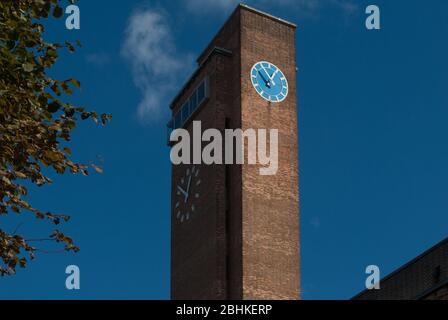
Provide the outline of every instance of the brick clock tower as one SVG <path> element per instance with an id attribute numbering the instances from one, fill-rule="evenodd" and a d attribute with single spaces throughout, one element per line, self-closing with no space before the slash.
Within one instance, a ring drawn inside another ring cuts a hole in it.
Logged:
<path id="1" fill-rule="evenodd" d="M 223 132 L 227 129 L 278 129 L 278 169 L 275 175 L 260 175 L 259 170 L 262 166 L 258 164 L 219 164 L 207 165 L 203 163 L 172 165 L 171 210 L 172 230 L 171 241 L 171 298 L 177 299 L 300 299 L 299 207 L 298 184 L 298 134 L 297 121 L 295 25 L 244 5 L 239 5 L 198 59 L 198 68 L 171 103 L 172 119 L 168 125 L 170 130 L 181 128 L 188 130 L 193 141 L 193 121 L 200 121 L 202 131 L 213 128 Z"/>

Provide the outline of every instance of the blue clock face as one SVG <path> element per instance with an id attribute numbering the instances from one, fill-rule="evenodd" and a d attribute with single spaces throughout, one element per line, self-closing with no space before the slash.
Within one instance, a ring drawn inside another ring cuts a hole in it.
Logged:
<path id="1" fill-rule="evenodd" d="M 269 62 L 264 61 L 260 61 L 253 66 L 251 70 L 251 80 L 253 85 L 255 89 L 261 97 L 268 101 L 278 103 L 276 102 L 281 102 L 287 97 L 288 93 L 288 84 L 287 80 L 285 76 L 279 68 L 273 64 Z"/>

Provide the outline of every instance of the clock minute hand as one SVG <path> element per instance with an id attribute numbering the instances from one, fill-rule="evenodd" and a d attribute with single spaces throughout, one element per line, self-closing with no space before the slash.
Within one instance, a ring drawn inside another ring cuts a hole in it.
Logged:
<path id="1" fill-rule="evenodd" d="M 275 86 L 275 84 L 273 79 L 275 76 L 279 71 L 278 68 L 272 75 L 270 78 L 270 79 Z"/>
<path id="2" fill-rule="evenodd" d="M 274 72 L 273 76 L 270 76 L 269 73 L 266 68 L 262 65 L 262 67 L 265 72 L 270 80 L 270 84 L 272 81 L 272 83 L 275 87 L 275 80 L 274 82 L 273 78 L 275 74 Z"/>
<path id="3" fill-rule="evenodd" d="M 189 180 L 187 186 L 187 192 L 186 190 L 187 194 L 187 200 L 189 196 L 189 192 L 192 176 L 193 175 L 190 175 Z"/>

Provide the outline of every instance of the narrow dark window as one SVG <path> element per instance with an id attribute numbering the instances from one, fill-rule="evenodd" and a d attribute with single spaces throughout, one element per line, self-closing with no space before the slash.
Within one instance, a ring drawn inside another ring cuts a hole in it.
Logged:
<path id="1" fill-rule="evenodd" d="M 198 105 L 197 102 L 197 91 L 195 91 L 190 98 L 189 103 L 190 101 L 190 108 L 191 112 L 194 112 L 196 109 Z"/>
<path id="2" fill-rule="evenodd" d="M 180 111 L 176 114 L 175 118 L 174 129 L 180 128 L 182 125 L 182 118 L 181 111 Z"/>
<path id="3" fill-rule="evenodd" d="M 205 98 L 205 80 L 204 80 L 199 87 L 198 90 L 197 96 L 198 100 L 198 105 L 202 103 Z"/>
<path id="4" fill-rule="evenodd" d="M 188 101 L 187 103 L 183 105 L 181 110 L 182 114 L 182 125 L 180 126 L 183 126 L 188 118 L 189 116 L 189 110 Z"/>

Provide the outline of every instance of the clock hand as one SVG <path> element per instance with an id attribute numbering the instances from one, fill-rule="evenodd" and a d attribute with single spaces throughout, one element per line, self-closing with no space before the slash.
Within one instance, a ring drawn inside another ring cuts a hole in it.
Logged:
<path id="1" fill-rule="evenodd" d="M 187 191 L 187 196 L 186 200 L 188 200 L 189 195 L 189 191 L 192 177 L 192 175 L 190 175 L 189 180 L 187 185 L 187 189 L 186 193 Z"/>
<path id="2" fill-rule="evenodd" d="M 187 192 L 183 190 L 180 186 L 177 186 L 177 189 L 184 195 L 184 199 L 186 199 L 188 196 Z"/>
<path id="3" fill-rule="evenodd" d="M 260 75 L 262 79 L 265 83 L 265 85 L 269 88 L 270 88 L 270 84 L 268 80 L 266 80 L 266 79 L 259 70 L 258 72 Z"/>
<path id="4" fill-rule="evenodd" d="M 266 68 L 262 65 L 262 67 L 265 72 L 270 80 L 271 83 L 272 81 L 272 83 L 275 87 L 275 83 L 273 79 L 274 75 L 272 76 L 273 77 L 269 76 L 269 73 Z"/>
<path id="5" fill-rule="evenodd" d="M 270 78 L 270 79 L 274 85 L 275 87 L 275 83 L 273 79 L 275 76 L 279 71 L 279 69 L 277 69 Z"/>

